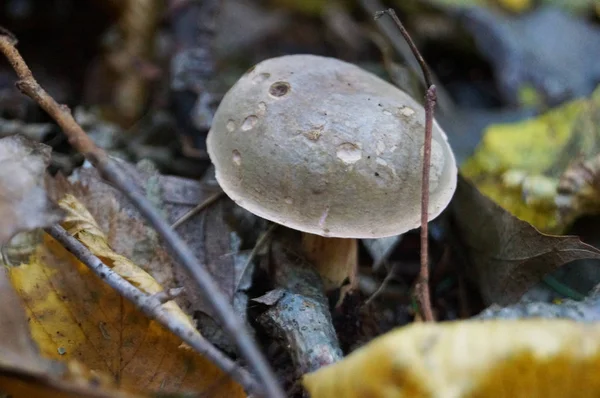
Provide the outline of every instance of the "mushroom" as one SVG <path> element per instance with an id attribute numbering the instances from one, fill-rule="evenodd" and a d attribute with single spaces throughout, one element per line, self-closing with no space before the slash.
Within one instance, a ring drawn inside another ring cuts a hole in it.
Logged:
<path id="1" fill-rule="evenodd" d="M 356 266 L 357 238 L 378 238 L 401 234 L 420 225 L 421 178 L 424 136 L 424 108 L 410 96 L 376 76 L 354 65 L 337 59 L 311 55 L 289 55 L 265 60 L 248 70 L 225 95 L 216 112 L 207 140 L 208 153 L 215 167 L 217 180 L 226 194 L 240 206 L 256 215 L 304 233 L 303 243 L 308 255 L 324 278 L 327 286 L 338 285 L 353 273 Z M 434 120 L 431 159 L 429 220 L 437 217 L 448 204 L 455 190 L 457 179 L 456 162 L 446 136 Z"/>

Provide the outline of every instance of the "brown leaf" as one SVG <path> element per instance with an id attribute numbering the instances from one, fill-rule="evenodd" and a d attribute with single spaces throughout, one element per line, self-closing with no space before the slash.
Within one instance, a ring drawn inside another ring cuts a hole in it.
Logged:
<path id="1" fill-rule="evenodd" d="M 109 379 L 98 374 L 92 374 L 86 369 L 75 362 L 67 363 L 61 363 L 50 360 L 41 356 L 35 342 L 31 337 L 26 316 L 21 301 L 10 283 L 7 268 L 0 268 L 0 294 L 2 301 L 0 308 L 0 368 L 0 394 L 7 393 L 14 397 L 26 397 L 30 398 L 43 397 L 53 398 L 58 397 L 64 398 L 69 397 L 104 397 L 133 398 L 133 395 L 115 390 L 113 382 Z"/>
<path id="2" fill-rule="evenodd" d="M 155 231 L 143 219 L 123 194 L 102 180 L 95 169 L 81 169 L 67 181 L 63 178 L 56 178 L 53 195 L 59 200 L 66 193 L 70 193 L 83 203 L 95 219 L 101 230 L 106 233 L 110 246 L 118 253 L 128 258 L 154 277 L 165 289 L 185 287 L 187 292 L 174 300 L 190 315 L 190 303 L 195 302 L 193 292 L 189 288 L 195 285 L 189 281 L 188 275 L 176 267 L 160 241 Z M 165 212 L 168 219 L 172 221 L 176 219 L 206 197 L 214 192 L 204 188 L 199 182 L 178 177 L 161 176 L 156 171 L 133 166 L 121 161 L 121 166 L 154 203 Z M 178 230 L 189 234 L 192 250 L 199 244 L 192 239 L 198 235 L 197 230 Z"/>
<path id="3" fill-rule="evenodd" d="M 2 222 L 0 229 L 0 245 L 5 243 L 18 232 L 26 231 L 50 225 L 59 221 L 62 216 L 62 212 L 48 200 L 45 190 L 44 183 L 45 170 L 49 163 L 51 148 L 45 145 L 37 143 L 18 135 L 0 139 L 0 218 Z"/>
<path id="4" fill-rule="evenodd" d="M 467 274 L 475 281 L 486 304 L 508 305 L 515 302 L 530 288 L 541 280 L 544 275 L 571 261 L 581 259 L 600 259 L 600 251 L 595 248 L 580 241 L 578 237 L 570 236 L 554 236 L 542 234 L 527 222 L 518 219 L 478 191 L 472 184 L 459 175 L 457 190 L 451 204 L 451 210 L 457 237 L 461 241 L 468 264 Z"/>
<path id="5" fill-rule="evenodd" d="M 124 390 L 140 393 L 162 392 L 166 393 L 187 392 L 206 393 L 216 397 L 243 397 L 243 390 L 209 361 L 189 349 L 181 348 L 181 340 L 157 323 L 149 319 L 129 302 L 125 300 L 54 240 L 46 236 L 45 244 L 39 247 L 37 255 L 32 257 L 29 263 L 10 268 L 10 278 L 18 293 L 25 303 L 32 335 L 46 357 L 62 361 L 75 360 L 96 372 L 107 374 Z"/>

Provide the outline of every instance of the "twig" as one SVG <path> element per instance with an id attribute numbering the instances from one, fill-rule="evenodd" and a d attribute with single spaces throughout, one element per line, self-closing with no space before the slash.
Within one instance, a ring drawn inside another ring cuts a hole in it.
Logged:
<path id="1" fill-rule="evenodd" d="M 180 288 L 173 288 L 153 294 L 152 297 L 153 297 L 162 304 L 163 304 L 170 301 L 179 296 L 184 292 L 184 288 L 178 287 Z"/>
<path id="2" fill-rule="evenodd" d="M 237 345 L 241 354 L 256 373 L 261 382 L 266 396 L 275 398 L 284 397 L 284 393 L 268 363 L 244 325 L 239 319 L 211 276 L 204 266 L 199 263 L 185 243 L 168 224 L 162 216 L 123 171 L 101 148 L 97 147 L 73 118 L 68 107 L 57 103 L 36 81 L 27 65 L 16 48 L 16 40 L 12 34 L 0 27 L 0 50 L 6 57 L 17 74 L 19 79 L 16 84 L 20 91 L 32 98 L 55 120 L 65 133 L 71 145 L 83 154 L 100 172 L 103 177 L 124 193 L 163 239 L 177 263 L 187 271 L 197 285 L 224 329 L 230 335 Z"/>
<path id="3" fill-rule="evenodd" d="M 176 229 L 184 223 L 210 205 L 217 201 L 224 193 L 223 191 L 219 191 L 210 196 L 205 200 L 183 215 L 173 223 L 171 227 L 174 229 Z"/>
<path id="4" fill-rule="evenodd" d="M 239 285 L 246 277 L 246 273 L 250 266 L 250 265 L 258 254 L 260 250 L 262 250 L 265 244 L 271 239 L 272 235 L 275 229 L 280 225 L 276 223 L 272 223 L 266 231 L 260 236 L 251 252 L 248 257 L 244 266 L 242 274 L 239 279 L 238 286 L 236 286 L 236 291 L 238 291 L 240 287 Z"/>
<path id="5" fill-rule="evenodd" d="M 421 263 L 419 279 L 415 290 L 421 313 L 425 321 L 434 321 L 429 288 L 428 240 L 428 218 L 429 196 L 429 185 L 431 150 L 432 128 L 436 98 L 436 89 L 432 82 L 431 73 L 424 60 L 411 37 L 402 24 L 393 9 L 389 9 L 375 13 L 376 19 L 386 14 L 390 16 L 398 28 L 404 38 L 410 47 L 422 70 L 427 88 L 425 99 L 425 133 L 422 178 L 421 213 Z"/>
<path id="6" fill-rule="evenodd" d="M 283 242 L 275 241 L 272 246 L 272 256 L 274 263 L 274 277 L 276 286 L 283 289 L 282 297 L 266 311 L 258 317 L 258 321 L 272 337 L 282 342 L 291 356 L 297 374 L 302 375 L 341 360 L 343 356 L 332 321 L 327 298 L 324 293 L 324 287 L 320 276 L 312 266 L 304 261 L 293 258 L 291 253 L 287 253 Z"/>
<path id="7" fill-rule="evenodd" d="M 195 330 L 168 314 L 163 305 L 164 301 L 159 299 L 158 294 L 150 295 L 143 293 L 102 262 L 99 258 L 94 255 L 80 242 L 59 225 L 56 225 L 45 229 L 47 233 L 59 242 L 79 260 L 122 296 L 131 302 L 151 319 L 155 320 L 180 338 L 191 347 L 214 363 L 234 380 L 238 382 L 247 392 L 252 393 L 260 392 L 261 389 L 252 375 L 225 355 Z"/>
<path id="8" fill-rule="evenodd" d="M 367 306 L 384 291 L 384 290 L 395 276 L 396 270 L 398 263 L 395 263 L 382 282 L 372 295 L 366 300 L 364 301 L 363 306 Z"/>
<path id="9" fill-rule="evenodd" d="M 376 22 L 380 30 L 385 36 L 415 74 L 418 74 L 420 70 L 419 62 L 414 58 L 412 50 L 408 44 L 400 40 L 397 28 L 392 20 L 380 19 Z M 439 80 L 434 73 L 430 73 L 431 77 L 431 82 L 438 87 L 438 110 L 447 115 L 452 115 L 455 111 L 456 106 L 447 91 L 443 89 Z M 358 0 L 358 2 L 369 15 L 377 14 L 377 10 L 381 10 L 385 7 L 380 0 Z M 423 79 L 419 79 L 421 83 L 426 83 Z M 427 88 L 431 84 L 426 84 Z"/>

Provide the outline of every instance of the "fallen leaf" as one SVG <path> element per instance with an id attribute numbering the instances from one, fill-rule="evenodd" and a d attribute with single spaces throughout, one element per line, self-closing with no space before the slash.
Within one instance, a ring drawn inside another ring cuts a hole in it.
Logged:
<path id="1" fill-rule="evenodd" d="M 114 252 L 108 243 L 106 237 L 85 207 L 73 196 L 69 194 L 59 201 L 59 205 L 64 209 L 67 214 L 62 226 L 74 237 L 87 247 L 90 251 L 118 274 L 141 291 L 148 294 L 155 294 L 163 291 L 163 287 L 149 274 L 125 257 Z M 194 329 L 194 326 L 189 318 L 174 301 L 169 301 L 162 306 L 172 317 Z"/>
<path id="2" fill-rule="evenodd" d="M 34 398 L 79 397 L 86 398 L 97 397 L 134 398 L 133 394 L 117 391 L 113 381 L 100 374 L 92 374 L 86 369 L 76 363 L 62 363 L 50 360 L 41 356 L 37 346 L 31 337 L 25 312 L 21 301 L 11 285 L 6 268 L 0 268 L 0 294 L 2 298 L 2 304 L 0 308 L 0 361 L 0 395 L 6 393 L 15 398 L 20 397 Z"/>
<path id="3" fill-rule="evenodd" d="M 517 13 L 529 10 L 533 5 L 533 0 L 429 0 L 429 2 L 438 6 L 439 7 L 460 8 L 477 7 L 488 7 L 499 6 L 509 11 Z"/>
<path id="4" fill-rule="evenodd" d="M 150 274 L 165 289 L 184 287 L 184 293 L 175 299 L 187 314 L 192 314 L 194 305 L 200 300 L 199 293 L 187 273 L 175 265 L 168 254 L 154 229 L 149 225 L 123 194 L 102 180 L 95 169 L 80 169 L 67 180 L 63 178 L 55 178 L 52 195 L 58 200 L 66 193 L 72 194 L 82 202 L 92 215 L 102 231 L 106 232 L 108 242 L 115 251 L 131 260 Z M 141 164 L 135 167 L 120 160 L 121 166 L 158 209 L 162 210 L 168 220 L 173 222 L 207 197 L 215 192 L 215 188 L 207 187 L 197 181 L 179 177 L 160 175 L 154 168 Z M 197 257 L 201 255 L 204 245 L 196 238 L 201 230 L 199 223 L 194 219 L 180 227 L 178 231 Z"/>
<path id="5" fill-rule="evenodd" d="M 466 272 L 477 285 L 480 293 L 487 304 L 507 305 L 515 302 L 530 288 L 540 281 L 544 275 L 571 261 L 579 259 L 600 259 L 600 251 L 589 245 L 583 243 L 575 236 L 554 236 L 542 234 L 527 222 L 519 220 L 480 192 L 459 174 L 457 189 L 450 206 L 456 236 L 460 236 L 461 251 L 467 260 L 468 266 Z"/>
<path id="6" fill-rule="evenodd" d="M 15 135 L 0 139 L 0 193 L 0 219 L 2 219 L 2 226 L 0 230 L 0 245 L 4 244 L 17 233 L 51 225 L 61 220 L 62 212 L 48 198 L 45 190 L 44 181 L 45 170 L 49 163 L 51 148 L 45 145 L 37 143 L 19 135 Z"/>
<path id="7" fill-rule="evenodd" d="M 470 7 L 461 11 L 461 18 L 466 29 L 470 31 L 481 54 L 487 59 L 494 69 L 499 90 L 504 99 L 510 103 L 518 105 L 520 87 L 531 86 L 541 93 L 549 105 L 554 105 L 573 98 L 589 95 L 600 79 L 600 66 L 596 61 L 600 56 L 600 28 L 593 24 L 554 7 L 543 7 L 520 16 L 506 16 L 481 7 Z"/>
<path id="8" fill-rule="evenodd" d="M 383 335 L 339 362 L 305 375 L 302 381 L 312 398 L 352 397 L 457 397 L 515 398 L 524 397 L 591 397 L 600 394 L 600 379 L 596 376 L 600 363 L 600 325 L 560 320 L 522 320 L 518 321 L 474 321 L 439 323 L 416 323 Z"/>
<path id="9" fill-rule="evenodd" d="M 13 285 L 26 305 L 30 329 L 33 337 L 46 357 L 60 361 L 76 360 L 94 371 L 108 374 L 126 391 L 150 393 L 158 392 L 165 393 L 187 392 L 204 393 L 217 397 L 244 397 L 242 389 L 206 359 L 188 349 L 180 348 L 181 340 L 155 322 L 148 319 L 130 303 L 124 299 L 50 237 L 46 235 L 45 243 L 38 248 L 38 252 L 29 263 L 10 268 L 10 277 Z"/>
<path id="10" fill-rule="evenodd" d="M 534 119 L 516 123 L 500 124 L 491 126 L 487 129 L 483 138 L 474 155 L 463 164 L 460 171 L 468 178 L 483 192 L 512 214 L 545 232 L 561 233 L 574 217 L 583 214 L 584 206 L 568 218 L 561 218 L 557 208 L 557 189 L 560 177 L 577 161 L 592 158 L 600 152 L 600 86 L 589 99 L 578 99 L 554 109 Z"/>
<path id="11" fill-rule="evenodd" d="M 213 320 L 210 308 L 205 302 L 201 292 L 185 271 L 173 264 L 154 230 L 146 223 L 124 195 L 103 181 L 95 169 L 81 169 L 67 181 L 61 178 L 56 182 L 54 196 L 61 197 L 65 191 L 72 194 L 81 201 L 93 216 L 102 231 L 107 231 L 107 241 L 114 251 L 131 260 L 155 279 L 164 289 L 183 287 L 185 292 L 174 301 L 189 315 L 193 315 L 204 336 L 222 349 L 235 352 L 231 340 Z M 225 295 L 230 298 L 238 314 L 245 320 L 247 296 L 242 292 L 237 283 L 242 272 L 238 268 L 242 254 L 238 253 L 240 242 L 237 232 L 230 227 L 225 219 L 232 217 L 234 203 L 228 200 L 221 200 L 202 213 L 194 216 L 176 229 L 197 258 L 207 267 Z M 121 161 L 121 165 L 137 186 L 162 211 L 168 222 L 173 223 L 197 205 L 220 190 L 216 182 L 212 183 L 209 178 L 199 181 L 173 176 L 160 175 L 156 168 L 144 162 L 134 166 Z"/>

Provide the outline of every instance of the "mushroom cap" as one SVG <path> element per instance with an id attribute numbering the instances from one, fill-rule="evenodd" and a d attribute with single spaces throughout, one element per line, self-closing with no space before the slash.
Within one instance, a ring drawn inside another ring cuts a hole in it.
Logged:
<path id="1" fill-rule="evenodd" d="M 217 180 L 226 194 L 240 206 L 261 217 L 297 230 L 324 236 L 348 238 L 376 238 L 400 234 L 419 226 L 425 115 L 424 108 L 407 94 L 376 76 L 352 64 L 332 58 L 310 55 L 290 55 L 265 60 L 247 71 L 227 93 L 218 107 L 207 140 L 208 153 L 215 166 Z M 429 219 L 435 219 L 448 204 L 455 190 L 457 175 L 456 162 L 446 136 L 438 124 L 434 121 L 431 158 Z"/>

